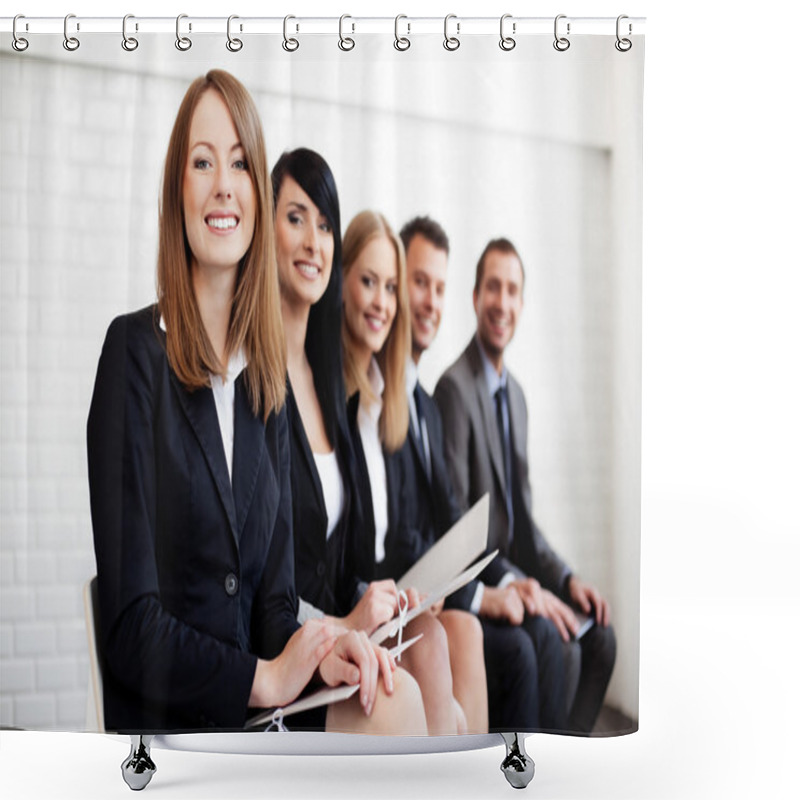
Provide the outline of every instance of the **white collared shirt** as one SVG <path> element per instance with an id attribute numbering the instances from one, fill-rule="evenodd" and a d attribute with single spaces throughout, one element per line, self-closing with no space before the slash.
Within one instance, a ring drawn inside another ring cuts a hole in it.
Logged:
<path id="1" fill-rule="evenodd" d="M 226 376 L 210 375 L 210 381 L 216 407 L 229 476 L 232 484 L 232 475 L 234 436 L 234 409 L 235 381 L 246 366 L 245 352 L 241 348 L 229 358 Z"/>
<path id="2" fill-rule="evenodd" d="M 212 389 L 229 477 L 232 484 L 232 475 L 234 436 L 234 413 L 235 381 L 247 365 L 246 357 L 242 348 L 241 348 L 229 358 L 226 376 L 210 375 L 210 384 Z M 159 321 L 160 328 L 166 333 L 166 328 L 162 315 Z"/>
<path id="3" fill-rule="evenodd" d="M 385 384 L 376 360 L 372 358 L 367 376 L 377 400 L 366 407 L 364 395 L 360 396 L 357 420 L 370 483 L 375 529 L 375 560 L 378 564 L 385 559 L 385 541 L 388 530 L 388 497 L 386 471 L 379 431 L 379 421 L 382 408 L 382 396 Z"/>
<path id="4" fill-rule="evenodd" d="M 413 359 L 409 356 L 407 360 L 406 369 L 406 389 L 409 411 L 410 423 L 413 429 L 413 434 L 416 439 L 422 441 L 423 447 L 423 456 L 426 460 L 426 466 L 429 477 L 431 470 L 431 459 L 427 425 L 423 417 L 421 425 L 414 395 L 414 391 L 418 381 L 418 368 Z"/>

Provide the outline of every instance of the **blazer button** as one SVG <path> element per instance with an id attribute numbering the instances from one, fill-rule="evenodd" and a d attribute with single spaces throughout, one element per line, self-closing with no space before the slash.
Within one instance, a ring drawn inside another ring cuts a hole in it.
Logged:
<path id="1" fill-rule="evenodd" d="M 326 567 L 325 562 L 319 561 L 316 568 L 316 572 L 319 577 L 323 577 L 326 572 Z"/>
<path id="2" fill-rule="evenodd" d="M 229 573 L 226 577 L 224 583 L 226 593 L 230 596 L 234 596 L 238 590 L 238 582 L 237 578 L 233 573 Z"/>

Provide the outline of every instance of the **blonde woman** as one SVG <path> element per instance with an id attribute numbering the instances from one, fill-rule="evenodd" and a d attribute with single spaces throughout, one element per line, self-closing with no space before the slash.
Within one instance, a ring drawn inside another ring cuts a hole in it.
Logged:
<path id="1" fill-rule="evenodd" d="M 351 426 L 359 468 L 360 495 L 364 516 L 363 534 L 353 548 L 358 555 L 358 571 L 363 580 L 398 579 L 419 557 L 428 546 L 410 525 L 405 493 L 406 471 L 404 449 L 409 422 L 405 382 L 406 362 L 410 352 L 410 329 L 404 249 L 384 217 L 377 212 L 363 211 L 351 221 L 343 241 L 343 333 L 345 382 L 350 401 Z M 431 733 L 484 732 L 487 724 L 485 672 L 481 669 L 469 671 L 478 679 L 457 681 L 463 696 L 455 699 L 453 675 L 461 666 L 483 664 L 482 637 L 479 623 L 461 612 L 445 612 L 459 615 L 459 624 L 450 626 L 458 639 L 448 643 L 447 631 L 433 613 L 426 613 L 410 623 L 408 636 L 423 631 L 431 654 L 412 647 L 402 663 L 419 681 Z M 463 707 L 471 710 L 470 718 L 465 717 Z"/>

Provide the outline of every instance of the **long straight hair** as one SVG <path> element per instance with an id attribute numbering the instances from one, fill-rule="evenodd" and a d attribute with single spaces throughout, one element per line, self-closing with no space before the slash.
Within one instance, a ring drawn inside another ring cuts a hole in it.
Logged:
<path id="1" fill-rule="evenodd" d="M 199 100 L 206 91 L 217 91 L 228 108 L 241 143 L 256 196 L 255 221 L 253 239 L 239 266 L 227 339 L 229 353 L 243 347 L 247 360 L 245 380 L 253 413 L 267 418 L 271 411 L 281 409 L 285 399 L 286 352 L 275 257 L 272 192 L 268 190 L 268 168 L 263 133 L 257 109 L 249 93 L 236 78 L 223 70 L 212 70 L 192 83 L 184 96 L 173 127 L 166 156 L 160 206 L 158 269 L 158 305 L 167 329 L 166 346 L 168 360 L 180 381 L 191 391 L 210 384 L 210 374 L 222 375 L 223 370 L 202 322 L 191 279 L 191 251 L 186 234 L 182 187 L 188 157 L 191 122 Z"/>
<path id="2" fill-rule="evenodd" d="M 343 272 L 345 277 L 368 242 L 377 237 L 385 236 L 394 247 L 397 265 L 397 308 L 395 318 L 382 349 L 375 355 L 385 382 L 382 409 L 379 424 L 379 431 L 382 444 L 391 453 L 402 446 L 408 432 L 409 416 L 405 382 L 405 369 L 411 346 L 411 332 L 406 272 L 405 252 L 401 242 L 381 213 L 367 210 L 357 214 L 349 224 L 343 240 Z M 354 340 L 345 320 L 342 327 L 342 337 L 344 344 L 344 360 L 345 380 L 348 396 L 358 391 L 362 401 L 373 402 L 377 401 L 366 374 L 357 365 L 354 356 Z"/>
<path id="3" fill-rule="evenodd" d="M 325 430 L 332 447 L 336 449 L 340 431 L 347 430 L 347 425 L 341 337 L 335 334 L 341 329 L 342 305 L 342 241 L 338 192 L 330 167 L 321 155 L 307 148 L 299 148 L 281 155 L 272 171 L 273 200 L 276 208 L 279 192 L 286 176 L 293 178 L 331 225 L 334 244 L 333 258 L 328 286 L 322 296 L 310 309 L 305 339 L 305 351 L 313 374 L 314 384 L 323 417 Z"/>

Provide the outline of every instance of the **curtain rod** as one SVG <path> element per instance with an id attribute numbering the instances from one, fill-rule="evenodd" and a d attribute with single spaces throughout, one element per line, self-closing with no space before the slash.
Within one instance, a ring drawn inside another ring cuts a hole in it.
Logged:
<path id="1" fill-rule="evenodd" d="M 175 33 L 179 27 L 181 35 L 234 33 L 247 35 L 270 34 L 320 34 L 349 35 L 363 33 L 384 33 L 408 36 L 431 34 L 453 36 L 496 34 L 507 36 L 520 35 L 557 35 L 614 35 L 627 36 L 644 34 L 646 17 L 603 18 L 599 17 L 517 17 L 507 14 L 502 17 L 422 17 L 401 15 L 397 17 L 368 17 L 345 15 L 338 17 L 289 16 L 285 17 L 208 17 L 185 15 L 178 17 L 137 17 L 131 14 L 125 17 L 125 31 L 128 36 L 138 33 Z M 0 32 L 11 33 L 16 30 L 17 36 L 60 33 L 65 34 L 123 33 L 123 17 L 84 17 L 76 14 L 64 17 L 42 17 L 19 15 L 15 17 L 0 17 Z"/>

